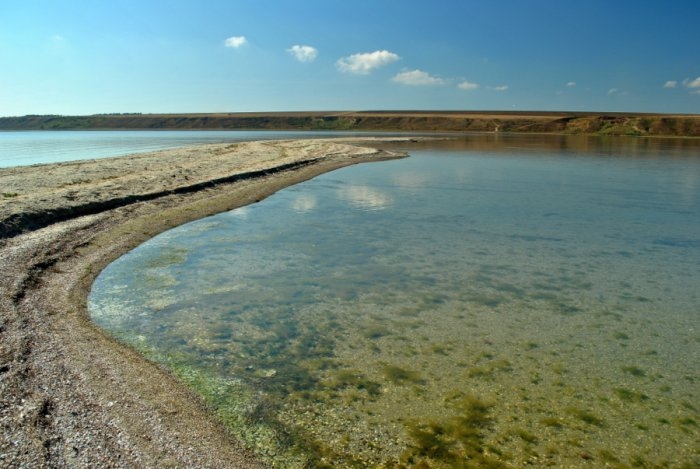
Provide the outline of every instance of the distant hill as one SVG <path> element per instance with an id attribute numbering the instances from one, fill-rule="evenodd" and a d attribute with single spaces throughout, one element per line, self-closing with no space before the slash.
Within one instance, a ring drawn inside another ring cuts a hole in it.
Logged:
<path id="1" fill-rule="evenodd" d="M 78 130 L 101 129 L 107 130 L 128 129 L 154 130 L 159 129 L 184 130 L 188 129 L 205 130 L 336 130 L 379 131 L 512 132 L 647 136 L 673 136 L 700 137 L 700 115 L 601 113 L 460 111 L 362 111 L 358 112 L 286 112 L 252 113 L 176 114 L 106 114 L 83 116 L 37 115 L 0 118 L 0 130 Z"/>

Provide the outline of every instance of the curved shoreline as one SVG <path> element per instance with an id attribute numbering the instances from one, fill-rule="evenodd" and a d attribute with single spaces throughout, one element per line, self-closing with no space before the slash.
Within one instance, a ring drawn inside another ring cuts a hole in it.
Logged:
<path id="1" fill-rule="evenodd" d="M 265 466 L 241 447 L 198 398 L 169 372 L 107 336 L 90 321 L 87 310 L 87 297 L 93 280 L 108 263 L 148 239 L 177 225 L 261 200 L 279 190 L 337 168 L 361 162 L 400 158 L 403 154 L 345 144 L 338 140 L 304 140 L 211 145 L 101 160 L 0 170 L 0 181 L 7 192 L 32 188 L 0 204 L 0 357 L 0 465 L 4 467 L 170 467 L 261 467 Z M 372 139 L 358 141 L 371 146 Z"/>

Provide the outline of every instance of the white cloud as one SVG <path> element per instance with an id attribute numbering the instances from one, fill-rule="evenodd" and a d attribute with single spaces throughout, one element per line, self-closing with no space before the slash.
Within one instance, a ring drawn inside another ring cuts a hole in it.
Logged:
<path id="1" fill-rule="evenodd" d="M 500 86 L 489 87 L 490 90 L 499 91 L 506 91 L 510 88 L 509 87 L 508 85 L 498 85 Z"/>
<path id="2" fill-rule="evenodd" d="M 300 62 L 311 62 L 316 59 L 318 54 L 318 50 L 312 46 L 304 45 L 294 45 L 287 50 L 294 58 Z"/>
<path id="3" fill-rule="evenodd" d="M 673 80 L 670 80 L 666 82 L 663 87 L 666 88 L 676 88 L 677 84 L 677 81 Z"/>
<path id="4" fill-rule="evenodd" d="M 247 41 L 245 37 L 246 36 L 234 36 L 228 38 L 224 41 L 225 47 L 232 48 L 238 48 L 245 44 Z"/>
<path id="5" fill-rule="evenodd" d="M 337 68 L 342 72 L 365 75 L 370 73 L 374 69 L 381 67 L 401 59 L 397 54 L 384 50 L 367 53 L 360 53 L 341 58 L 336 63 Z"/>
<path id="6" fill-rule="evenodd" d="M 466 90 L 473 90 L 478 88 L 480 86 L 476 83 L 471 82 L 464 80 L 466 81 L 463 81 L 457 85 L 459 89 Z"/>
<path id="7" fill-rule="evenodd" d="M 688 79 L 684 80 L 683 84 L 687 87 L 690 88 L 700 88 L 700 77 L 695 78 L 697 79 L 692 80 L 692 81 Z"/>
<path id="8" fill-rule="evenodd" d="M 567 87 L 576 87 L 576 82 L 572 81 L 571 81 L 566 84 Z"/>
<path id="9" fill-rule="evenodd" d="M 444 79 L 430 75 L 428 72 L 417 70 L 405 71 L 399 73 L 392 78 L 393 81 L 406 85 L 411 85 L 418 86 L 425 85 L 429 86 L 434 85 L 443 85 L 447 82 Z"/>
<path id="10" fill-rule="evenodd" d="M 612 88 L 608 90 L 607 94 L 609 95 L 613 95 L 618 93 L 619 91 L 620 90 L 616 88 Z"/>
<path id="11" fill-rule="evenodd" d="M 57 34 L 53 36 L 52 35 L 51 40 L 55 42 L 60 43 L 65 41 L 65 37 L 59 34 Z"/>
<path id="12" fill-rule="evenodd" d="M 699 94 L 700 96 L 700 89 L 695 89 L 697 90 L 691 91 L 691 94 Z"/>

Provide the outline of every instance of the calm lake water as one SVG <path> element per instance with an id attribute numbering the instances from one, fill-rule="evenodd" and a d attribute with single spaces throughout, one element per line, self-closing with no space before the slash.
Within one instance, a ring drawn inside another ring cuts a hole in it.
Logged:
<path id="1" fill-rule="evenodd" d="M 425 467 L 658 467 L 699 467 L 700 447 L 700 141 L 489 135 L 412 147 L 409 159 L 347 167 L 282 191 L 257 204 L 188 224 L 156 237 L 111 264 L 96 280 L 88 304 L 95 322 L 155 360 L 165 363 L 209 401 L 236 435 L 277 467 L 409 467 L 423 463 Z"/>
<path id="2" fill-rule="evenodd" d="M 139 131 L 0 131 L 0 167 L 18 166 L 120 156 L 137 153 L 201 144 L 238 142 L 240 141 L 324 137 L 349 134 L 341 132 L 264 131 Z M 367 135 L 377 135 L 375 132 Z"/>

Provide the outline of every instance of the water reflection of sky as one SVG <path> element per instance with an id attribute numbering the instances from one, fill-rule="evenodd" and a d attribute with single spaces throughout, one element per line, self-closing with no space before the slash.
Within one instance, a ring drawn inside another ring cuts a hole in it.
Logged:
<path id="1" fill-rule="evenodd" d="M 396 186 L 407 189 L 420 189 L 428 185 L 434 177 L 435 175 L 427 171 L 423 172 L 415 171 L 410 172 L 402 171 L 392 176 L 392 183 Z"/>
<path id="2" fill-rule="evenodd" d="M 231 143 L 255 140 L 293 139 L 344 136 L 373 136 L 390 135 L 379 132 L 360 133 L 355 132 L 303 131 L 247 131 L 233 130 L 213 131 L 183 130 L 160 130 L 108 131 L 93 130 L 89 131 L 0 131 L 0 167 L 62 162 L 98 158 L 103 158 L 200 144 Z"/>
<path id="3" fill-rule="evenodd" d="M 316 195 L 306 194 L 302 194 L 292 199 L 291 207 L 294 211 L 303 213 L 304 212 L 308 212 L 316 208 L 318 202 Z"/>
<path id="4" fill-rule="evenodd" d="M 308 371 L 312 388 L 288 394 L 278 404 L 280 420 L 316 435 L 328 446 L 340 444 L 332 436 L 341 436 L 366 457 L 384 457 L 397 440 L 410 449 L 403 424 L 422 417 L 442 418 L 453 410 L 445 404 L 456 395 L 477 395 L 493 403 L 493 426 L 483 431 L 491 443 L 513 455 L 519 468 L 531 452 L 550 454 L 552 467 L 584 466 L 575 440 L 594 455 L 614 451 L 619 461 L 630 462 L 641 450 L 649 460 L 683 461 L 697 432 L 698 412 L 685 404 L 697 401 L 697 360 L 700 257 L 700 192 L 696 182 L 700 161 L 689 152 L 669 161 L 654 151 L 645 153 L 638 143 L 632 149 L 639 158 L 600 156 L 610 145 L 571 155 L 570 148 L 558 155 L 531 148 L 527 153 L 423 150 L 404 160 L 353 166 L 282 191 L 260 203 L 171 231 L 110 266 L 96 282 L 91 312 L 99 305 L 95 320 L 125 337 L 137 330 L 140 341 L 217 376 L 242 378 L 272 394 Z M 331 351 L 324 368 L 317 354 L 325 343 Z M 379 443 L 371 449 L 363 446 L 366 434 Z M 368 396 L 364 386 L 377 386 L 378 395 Z M 350 379 L 365 380 L 353 388 Z"/>
<path id="5" fill-rule="evenodd" d="M 388 194 L 378 189 L 363 185 L 345 185 L 338 190 L 338 198 L 347 202 L 354 207 L 363 210 L 368 210 L 373 211 L 386 209 L 393 204 L 393 198 Z"/>

